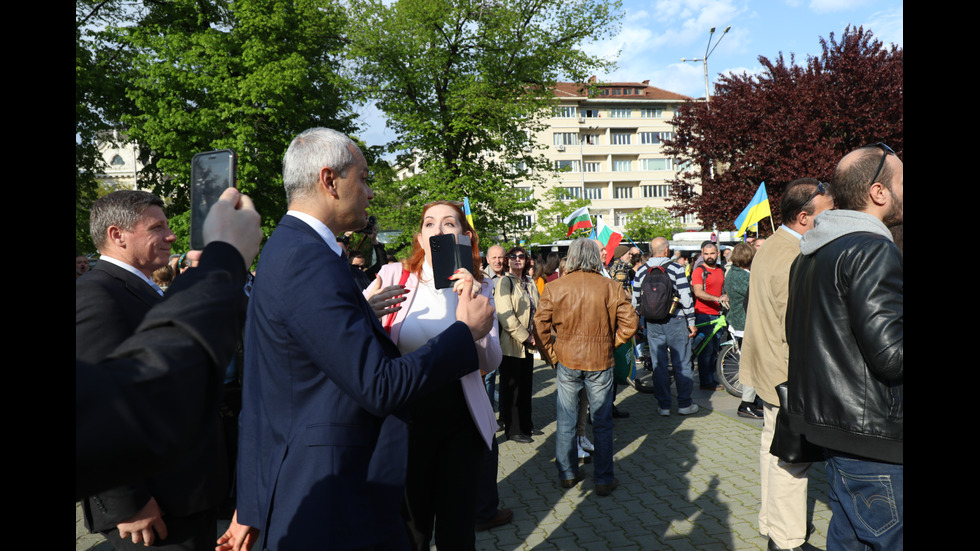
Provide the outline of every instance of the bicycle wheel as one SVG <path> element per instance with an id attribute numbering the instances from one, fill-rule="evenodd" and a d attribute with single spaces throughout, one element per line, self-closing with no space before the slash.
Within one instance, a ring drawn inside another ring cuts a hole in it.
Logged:
<path id="1" fill-rule="evenodd" d="M 722 346 L 719 352 L 717 364 L 717 378 L 729 394 L 738 397 L 742 397 L 742 385 L 740 381 L 739 372 L 740 351 L 735 345 L 729 343 Z"/>

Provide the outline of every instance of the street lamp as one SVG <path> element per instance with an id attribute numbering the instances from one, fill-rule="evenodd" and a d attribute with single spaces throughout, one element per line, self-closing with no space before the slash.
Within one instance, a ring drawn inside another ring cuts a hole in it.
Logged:
<path id="1" fill-rule="evenodd" d="M 691 59 L 683 58 L 680 60 L 683 62 L 691 61 L 689 62 L 703 62 L 705 85 L 705 101 L 710 103 L 709 84 L 707 64 L 708 58 L 720 42 L 724 36 L 732 28 L 729 25 L 712 47 L 711 41 L 716 29 L 712 27 L 709 33 L 709 39 L 705 54 L 703 58 L 695 58 Z"/>

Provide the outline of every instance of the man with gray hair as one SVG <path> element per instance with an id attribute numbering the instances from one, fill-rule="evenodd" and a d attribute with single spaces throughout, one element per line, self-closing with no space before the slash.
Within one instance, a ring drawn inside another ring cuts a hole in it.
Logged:
<path id="1" fill-rule="evenodd" d="M 284 157 L 283 173 L 289 208 L 263 249 L 249 303 L 245 332 L 245 372 L 238 459 L 236 520 L 218 544 L 227 549 L 249 539 L 263 549 L 404 549 L 409 543 L 401 514 L 407 465 L 408 405 L 417 398 L 479 368 L 475 342 L 491 331 L 495 311 L 486 296 L 472 297 L 473 276 L 453 276 L 464 281 L 454 324 L 412 353 L 402 357 L 354 280 L 335 236 L 367 226 L 367 206 L 374 195 L 367 183 L 368 166 L 358 147 L 345 135 L 322 127 L 304 131 L 292 141 Z"/>
<path id="2" fill-rule="evenodd" d="M 93 270 L 76 280 L 76 359 L 91 364 L 100 362 L 133 333 L 150 309 L 162 301 L 163 292 L 151 279 L 153 271 L 167 264 L 176 237 L 169 227 L 161 199 L 145 191 L 121 190 L 106 194 L 94 203 L 90 215 L 90 233 L 101 256 Z M 217 519 L 216 507 L 227 492 L 228 480 L 223 439 L 220 432 L 219 420 L 216 414 L 212 423 L 202 428 L 200 437 L 179 462 L 164 472 L 125 486 L 114 488 L 82 500 L 86 526 L 92 532 L 102 532 L 116 549 L 137 548 L 156 543 L 182 549 L 202 549 L 212 543 Z"/>
<path id="3" fill-rule="evenodd" d="M 601 496 L 609 495 L 619 484 L 614 475 L 612 455 L 612 417 L 614 349 L 629 340 L 637 330 L 638 318 L 626 293 L 620 284 L 601 275 L 603 267 L 599 246 L 590 239 L 578 238 L 569 247 L 566 264 L 567 274 L 545 286 L 534 319 L 542 344 L 542 351 L 557 370 L 557 412 L 556 461 L 561 487 L 573 488 L 584 476 L 578 469 L 578 455 L 575 443 L 575 430 L 578 414 L 580 389 L 585 387 L 592 416 L 595 441 L 594 477 L 596 493 Z"/>

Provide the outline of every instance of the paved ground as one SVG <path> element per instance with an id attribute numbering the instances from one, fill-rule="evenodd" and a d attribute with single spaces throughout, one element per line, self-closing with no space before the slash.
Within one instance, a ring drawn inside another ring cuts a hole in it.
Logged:
<path id="1" fill-rule="evenodd" d="M 759 497 L 759 469 L 758 448 L 762 422 L 735 416 L 739 400 L 723 392 L 702 392 L 695 384 L 694 398 L 702 410 L 691 416 L 677 416 L 675 402 L 672 417 L 659 417 L 653 395 L 639 393 L 629 387 L 622 388 L 614 403 L 632 415 L 627 419 L 617 419 L 614 424 L 615 468 L 620 487 L 607 497 L 595 495 L 590 465 L 583 466 L 588 477 L 573 490 L 560 489 L 553 460 L 555 443 L 555 381 L 552 369 L 537 361 L 534 376 L 533 419 L 544 434 L 528 445 L 501 440 L 498 488 L 502 506 L 514 510 L 514 522 L 477 535 L 477 550 L 765 550 L 767 539 L 759 535 L 756 526 Z M 823 463 L 810 470 L 809 513 L 816 530 L 809 542 L 823 549 L 830 517 Z M 76 503 L 76 551 L 110 549 L 101 537 L 87 534 L 80 518 L 80 508 Z"/>

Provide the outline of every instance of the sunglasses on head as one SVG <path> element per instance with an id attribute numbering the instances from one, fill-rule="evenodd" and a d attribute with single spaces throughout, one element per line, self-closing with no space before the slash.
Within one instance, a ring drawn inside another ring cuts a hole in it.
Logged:
<path id="1" fill-rule="evenodd" d="M 803 208 L 808 204 L 818 195 L 826 195 L 826 189 L 823 183 L 818 181 L 816 190 L 810 195 L 802 205 Z"/>
<path id="2" fill-rule="evenodd" d="M 872 185 L 876 182 L 879 175 L 889 154 L 897 156 L 893 149 L 882 142 L 877 142 L 864 147 L 877 147 L 883 150 L 883 154 L 879 163 L 876 171 L 870 182 Z"/>

